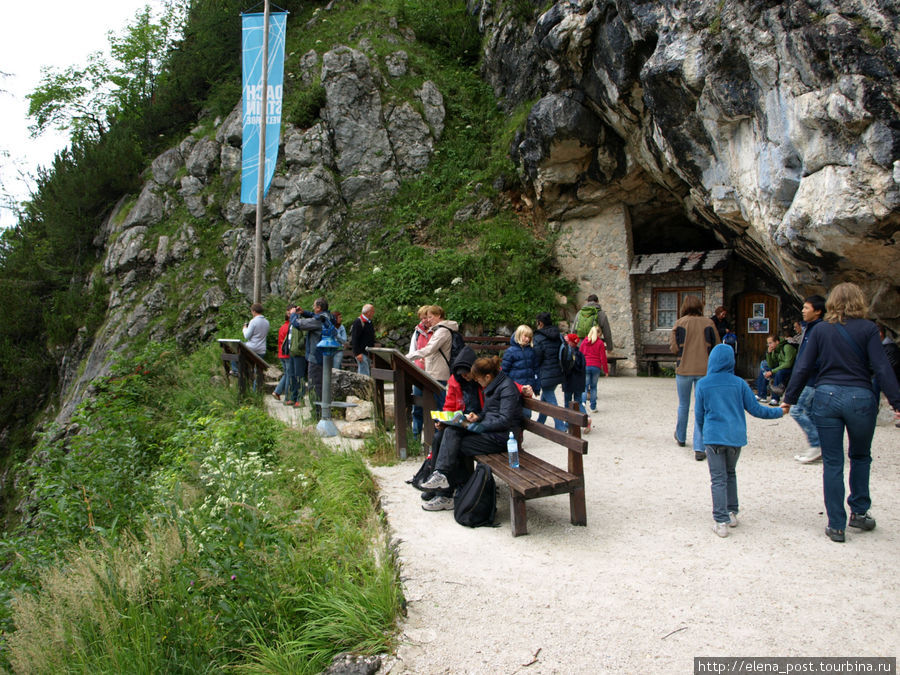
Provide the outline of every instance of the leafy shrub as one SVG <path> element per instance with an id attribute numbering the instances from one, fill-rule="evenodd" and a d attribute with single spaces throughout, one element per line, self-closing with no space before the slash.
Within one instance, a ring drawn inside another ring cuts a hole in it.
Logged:
<path id="1" fill-rule="evenodd" d="M 474 65 L 478 60 L 481 39 L 473 16 L 468 13 L 466 3 L 455 0 L 398 0 L 396 9 L 399 20 L 412 28 L 418 39 L 448 55 L 452 59 L 467 65 Z"/>

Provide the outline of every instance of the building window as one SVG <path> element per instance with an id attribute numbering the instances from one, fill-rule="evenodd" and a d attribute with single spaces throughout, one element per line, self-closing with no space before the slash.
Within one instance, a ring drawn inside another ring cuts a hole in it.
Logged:
<path id="1" fill-rule="evenodd" d="M 692 295 L 697 296 L 703 304 L 703 288 L 660 288 L 652 290 L 652 307 L 653 329 L 671 329 L 677 320 L 679 309 L 685 297 Z"/>

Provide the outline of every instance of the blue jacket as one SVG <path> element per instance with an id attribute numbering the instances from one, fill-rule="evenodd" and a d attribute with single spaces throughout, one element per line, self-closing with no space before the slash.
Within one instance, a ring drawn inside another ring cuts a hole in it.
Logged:
<path id="1" fill-rule="evenodd" d="M 290 315 L 289 321 L 291 325 L 303 331 L 307 331 L 306 342 L 306 357 L 308 362 L 314 362 L 319 365 L 322 365 L 324 360 L 322 355 L 317 348 L 317 344 L 321 340 L 322 326 L 325 320 L 335 323 L 332 316 L 328 311 L 317 314 L 307 311 L 303 311 Z"/>
<path id="2" fill-rule="evenodd" d="M 535 331 L 533 340 L 535 357 L 534 366 L 540 380 L 542 389 L 552 389 L 561 384 L 565 378 L 559 362 L 559 351 L 562 341 L 559 330 L 557 326 L 546 326 Z"/>
<path id="3" fill-rule="evenodd" d="M 522 385 L 531 385 L 537 395 L 541 389 L 535 366 L 535 350 L 530 346 L 523 347 L 516 342 L 514 335 L 510 340 L 510 347 L 503 353 L 501 369 L 514 381 Z"/>
<path id="4" fill-rule="evenodd" d="M 735 358 L 733 349 L 725 344 L 718 344 L 713 349 L 708 360 L 707 374 L 697 382 L 695 392 L 695 426 L 701 432 L 704 445 L 718 445 L 741 447 L 747 444 L 745 411 L 758 418 L 773 419 L 783 417 L 782 409 L 759 405 L 747 382 L 734 374 Z"/>

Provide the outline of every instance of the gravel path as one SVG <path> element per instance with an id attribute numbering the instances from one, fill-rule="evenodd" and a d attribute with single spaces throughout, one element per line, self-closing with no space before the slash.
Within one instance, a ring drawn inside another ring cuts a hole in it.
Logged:
<path id="1" fill-rule="evenodd" d="M 585 462 L 588 527 L 574 527 L 568 523 L 568 499 L 565 495 L 528 501 L 528 536 L 510 536 L 508 490 L 498 481 L 498 528 L 467 529 L 456 524 L 451 512 L 425 513 L 418 492 L 404 483 L 418 468 L 419 459 L 372 469 L 382 489 L 382 502 L 399 548 L 408 611 L 397 656 L 385 665 L 394 673 L 692 673 L 694 656 L 897 656 L 900 639 L 900 585 L 896 571 L 900 550 L 900 431 L 890 424 L 876 428 L 871 486 L 877 529 L 863 534 L 849 529 L 845 545 L 825 538 L 820 463 L 802 466 L 791 458 L 806 442 L 794 420 L 748 420 L 750 441 L 738 465 L 741 523 L 725 540 L 712 534 L 708 467 L 672 441 L 676 404 L 674 379 L 621 377 L 600 380 L 600 403 Z M 556 462 L 565 462 L 565 451 L 527 433 L 526 449 Z"/>

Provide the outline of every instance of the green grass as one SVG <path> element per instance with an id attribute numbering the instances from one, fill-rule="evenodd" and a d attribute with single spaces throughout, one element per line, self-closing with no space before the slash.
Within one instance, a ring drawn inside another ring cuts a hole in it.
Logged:
<path id="1" fill-rule="evenodd" d="M 29 477 L 32 509 L 30 526 L 0 539 L 0 555 L 7 565 L 0 576 L 4 665 L 18 672 L 218 672 L 234 666 L 256 672 L 319 672 L 339 650 L 373 654 L 389 649 L 402 600 L 395 563 L 376 504 L 376 487 L 359 454 L 331 452 L 316 436 L 301 436 L 270 419 L 258 405 L 237 406 L 233 392 L 211 382 L 219 367 L 217 348 L 211 345 L 186 358 L 170 344 L 149 346 L 136 358 L 122 361 L 111 378 L 99 384 L 99 395 L 76 416 L 82 432 L 65 442 L 44 442 Z"/>

